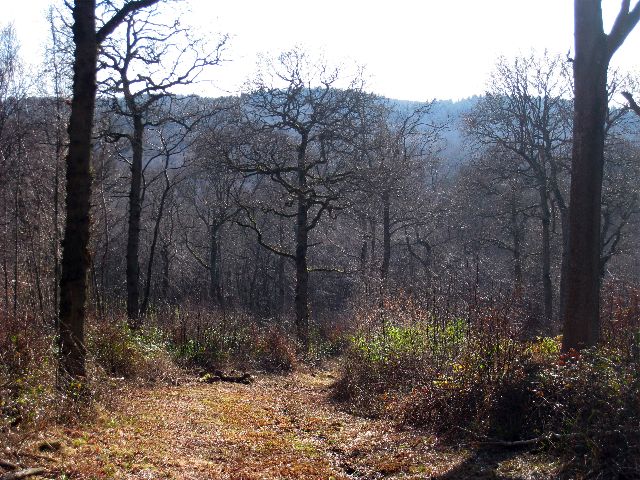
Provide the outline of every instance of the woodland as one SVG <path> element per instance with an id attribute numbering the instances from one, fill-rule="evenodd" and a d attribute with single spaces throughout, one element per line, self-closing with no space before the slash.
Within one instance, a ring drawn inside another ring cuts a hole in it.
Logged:
<path id="1" fill-rule="evenodd" d="M 497 59 L 484 93 L 464 100 L 401 101 L 370 93 L 362 68 L 332 65 L 299 47 L 264 57 L 241 94 L 213 98 L 199 93 L 199 81 L 208 71 L 224 75 L 229 35 L 200 38 L 180 22 L 180 9 L 170 0 L 73 0 L 49 11 L 50 36 L 37 72 L 27 68 L 13 25 L 0 23 L 0 480 L 23 479 L 532 479 L 640 479 L 640 142 L 640 77 L 608 66 L 640 19 L 640 3 L 623 0 L 611 30 L 605 33 L 600 0 L 575 0 L 575 47 L 571 55 L 542 52 Z"/>

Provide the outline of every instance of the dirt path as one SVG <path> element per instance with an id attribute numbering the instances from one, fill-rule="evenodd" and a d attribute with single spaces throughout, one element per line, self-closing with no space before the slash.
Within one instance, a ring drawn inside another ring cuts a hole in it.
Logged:
<path id="1" fill-rule="evenodd" d="M 48 454 L 56 461 L 46 462 L 58 479 L 230 479 L 234 480 L 281 479 L 473 478 L 475 468 L 458 470 L 472 459 L 471 452 L 436 449 L 432 437 L 400 429 L 386 421 L 362 419 L 342 412 L 328 400 L 328 388 L 334 378 L 327 371 L 314 374 L 298 373 L 282 377 L 264 377 L 249 385 L 223 383 L 211 384 L 190 383 L 182 386 L 135 390 L 122 399 L 114 411 L 102 413 L 91 426 L 80 429 L 70 428 L 57 432 L 61 448 Z M 487 478 L 543 478 L 536 475 L 514 476 L 500 474 L 501 465 L 496 465 Z"/>

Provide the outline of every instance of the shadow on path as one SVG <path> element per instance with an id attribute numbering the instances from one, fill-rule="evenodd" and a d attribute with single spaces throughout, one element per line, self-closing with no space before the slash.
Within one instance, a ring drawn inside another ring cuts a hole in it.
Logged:
<path id="1" fill-rule="evenodd" d="M 434 477 L 433 480 L 449 480 L 482 479 L 517 480 L 521 480 L 521 477 L 506 473 L 501 474 L 498 470 L 502 463 L 518 456 L 523 451 L 516 449 L 498 449 L 494 447 L 478 448 L 467 460 L 466 460 L 451 470 L 444 474 Z"/>

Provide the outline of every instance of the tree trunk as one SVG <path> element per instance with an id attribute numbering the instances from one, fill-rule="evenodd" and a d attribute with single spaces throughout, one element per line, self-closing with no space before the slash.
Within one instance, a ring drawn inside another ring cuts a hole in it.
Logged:
<path id="1" fill-rule="evenodd" d="M 277 263 L 277 311 L 281 314 L 284 312 L 286 303 L 286 283 L 287 281 L 285 273 L 285 263 L 287 259 L 283 256 L 279 256 Z M 285 240 L 285 234 L 282 221 L 278 221 L 279 240 L 281 245 L 283 245 Z"/>
<path id="2" fill-rule="evenodd" d="M 608 61 L 607 37 L 603 33 L 600 0 L 575 0 L 575 38 L 574 87 L 575 95 L 570 207 L 569 220 L 569 258 L 567 264 L 566 291 L 566 302 L 563 314 L 564 328 L 562 350 L 566 351 L 596 345 L 600 334 L 599 308 L 601 192 L 603 169 L 605 122 L 607 107 L 607 93 L 606 88 Z"/>
<path id="3" fill-rule="evenodd" d="M 391 252 L 391 239 L 390 216 L 390 199 L 389 192 L 385 191 L 382 196 L 383 212 L 383 255 L 381 267 L 381 275 L 382 287 L 385 287 L 389 269 Z"/>
<path id="4" fill-rule="evenodd" d="M 366 283 L 365 279 L 367 278 L 368 252 L 369 243 L 368 224 L 363 216 L 360 220 L 360 226 L 362 233 L 362 237 L 359 260 L 360 262 L 360 273 L 363 283 Z"/>
<path id="5" fill-rule="evenodd" d="M 146 315 L 148 309 L 153 273 L 153 266 L 155 258 L 155 252 L 159 236 L 161 222 L 163 217 L 165 203 L 171 187 L 167 176 L 166 178 L 165 188 L 163 191 L 158 209 L 158 213 L 155 221 L 152 242 L 150 247 L 149 258 L 147 268 L 143 298 L 140 310 L 140 316 L 143 317 Z M 168 160 L 164 167 L 168 169 Z"/>
<path id="6" fill-rule="evenodd" d="M 551 279 L 551 258 L 550 235 L 550 220 L 551 220 L 546 184 L 542 183 L 539 188 L 541 216 L 541 223 L 542 229 L 541 233 L 542 253 L 542 277 L 543 295 L 544 317 L 544 331 L 549 328 L 553 313 L 553 287 Z"/>
<path id="7" fill-rule="evenodd" d="M 284 312 L 286 303 L 286 284 L 285 267 L 286 257 L 280 256 L 277 260 L 277 276 L 276 297 L 277 301 L 276 308 L 277 313 L 281 314 Z"/>
<path id="8" fill-rule="evenodd" d="M 377 245 L 377 231 L 376 233 L 377 227 L 376 222 L 374 218 L 369 218 L 371 246 L 369 256 L 370 266 L 369 264 L 370 271 L 369 278 L 376 278 L 376 269 L 377 258 L 376 260 L 377 252 L 376 253 Z"/>
<path id="9" fill-rule="evenodd" d="M 561 223 L 562 227 L 562 246 L 561 269 L 559 300 L 559 309 L 561 316 L 566 308 L 567 286 L 568 267 L 570 243 L 569 239 L 570 235 L 569 220 L 569 213 L 567 208 L 560 210 Z"/>
<path id="10" fill-rule="evenodd" d="M 513 258 L 514 290 L 517 296 L 521 296 L 523 289 L 522 257 L 521 250 L 521 237 L 522 233 L 518 219 L 517 204 L 517 200 L 515 194 L 515 190 L 512 190 L 512 194 L 510 198 L 510 226 L 513 244 Z"/>
<path id="11" fill-rule="evenodd" d="M 161 248 L 162 270 L 161 295 L 164 301 L 168 302 L 169 292 L 169 283 L 170 265 L 169 244 L 164 242 Z"/>
<path id="12" fill-rule="evenodd" d="M 308 208 L 306 199 L 299 197 L 296 230 L 296 246 L 295 257 L 296 277 L 295 300 L 296 324 L 297 336 L 302 348 L 305 353 L 308 349 L 309 323 L 310 313 L 308 303 L 308 291 L 309 275 L 307 261 L 308 237 Z"/>
<path id="13" fill-rule="evenodd" d="M 95 0 L 77 0 L 73 8 L 73 38 L 75 46 L 74 61 L 73 96 L 68 130 L 69 136 L 69 147 L 67 157 L 66 180 L 66 217 L 61 265 L 59 326 L 60 362 L 59 367 L 63 378 L 70 377 L 76 381 L 81 380 L 86 376 L 85 365 L 84 327 L 87 271 L 89 264 L 89 254 L 88 250 L 90 219 L 91 177 L 90 166 L 93 117 L 95 105 L 96 82 L 97 42 L 95 28 Z"/>
<path id="14" fill-rule="evenodd" d="M 19 256 L 19 225 L 20 221 L 19 216 L 19 204 L 20 182 L 20 169 L 19 167 L 20 163 L 18 160 L 18 168 L 15 188 L 14 193 L 14 216 L 13 220 L 14 226 L 13 248 L 14 252 L 13 275 L 13 316 L 14 320 L 17 319 L 19 282 L 18 276 Z"/>
<path id="15" fill-rule="evenodd" d="M 212 303 L 219 306 L 222 304 L 222 299 L 219 272 L 220 274 L 218 253 L 219 249 L 219 225 L 214 223 L 210 228 L 210 255 L 209 268 L 209 298 Z"/>
<path id="16" fill-rule="evenodd" d="M 140 326 L 139 313 L 139 298 L 140 294 L 139 287 L 139 254 L 140 232 L 141 206 L 142 167 L 143 147 L 143 140 L 144 126 L 140 115 L 136 114 L 133 117 L 133 134 L 131 140 L 132 152 L 131 181 L 129 197 L 129 208 L 128 231 L 126 262 L 127 304 L 127 311 L 130 327 L 136 329 Z"/>
<path id="17" fill-rule="evenodd" d="M 309 207 L 306 195 L 306 179 L 305 162 L 307 139 L 304 135 L 298 149 L 298 185 L 296 225 L 295 238 L 296 242 L 295 259 L 296 276 L 295 297 L 294 301 L 295 305 L 297 337 L 303 352 L 307 353 L 309 345 L 309 319 L 310 315 L 308 301 L 309 275 L 307 261 L 308 239 L 308 215 Z"/>
<path id="18" fill-rule="evenodd" d="M 60 269 L 60 257 L 59 253 L 60 237 L 59 218 L 60 178 L 60 159 L 62 156 L 62 139 L 59 133 L 56 140 L 56 150 L 54 179 L 53 198 L 54 209 L 53 218 L 53 229 L 52 250 L 54 262 L 53 269 L 53 286 L 52 290 L 53 304 L 53 324 L 57 330 L 58 322 L 59 291 Z M 60 100 L 56 98 L 56 103 Z"/>
<path id="19" fill-rule="evenodd" d="M 55 151 L 55 162 L 53 192 L 53 204 L 54 208 L 53 217 L 53 241 L 52 251 L 54 260 L 53 271 L 53 324 L 57 331 L 58 325 L 59 292 L 60 272 L 60 223 L 59 219 L 60 215 L 60 178 L 61 168 L 60 164 L 63 157 L 65 145 L 65 140 L 63 132 L 63 118 L 62 109 L 63 101 L 60 83 L 62 78 L 56 54 L 54 51 L 51 58 L 53 68 L 54 80 L 56 136 Z M 52 42 L 54 50 L 58 49 L 59 45 L 57 33 L 53 20 L 53 8 L 48 15 L 52 16 L 50 20 L 51 28 Z"/>

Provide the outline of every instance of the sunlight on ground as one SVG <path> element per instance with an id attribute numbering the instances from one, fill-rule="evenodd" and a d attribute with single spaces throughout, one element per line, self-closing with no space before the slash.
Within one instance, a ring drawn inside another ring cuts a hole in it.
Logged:
<path id="1" fill-rule="evenodd" d="M 470 451 L 436 447 L 433 437 L 407 429 L 400 429 L 387 421 L 358 418 L 342 412 L 326 398 L 334 377 L 330 372 L 318 372 L 259 378 L 254 385 L 189 383 L 182 386 L 132 390 L 123 395 L 113 412 L 103 411 L 94 424 L 83 428 L 60 430 L 55 438 L 62 445 L 57 451 L 40 456 L 54 459 L 50 466 L 59 479 L 226 479 L 243 480 L 274 479 L 424 478 L 456 478 L 462 471 L 481 475 L 487 467 L 487 478 L 546 478 L 551 466 L 534 457 L 498 458 L 474 457 Z M 39 439 L 33 443 L 35 450 L 43 441 Z"/>

